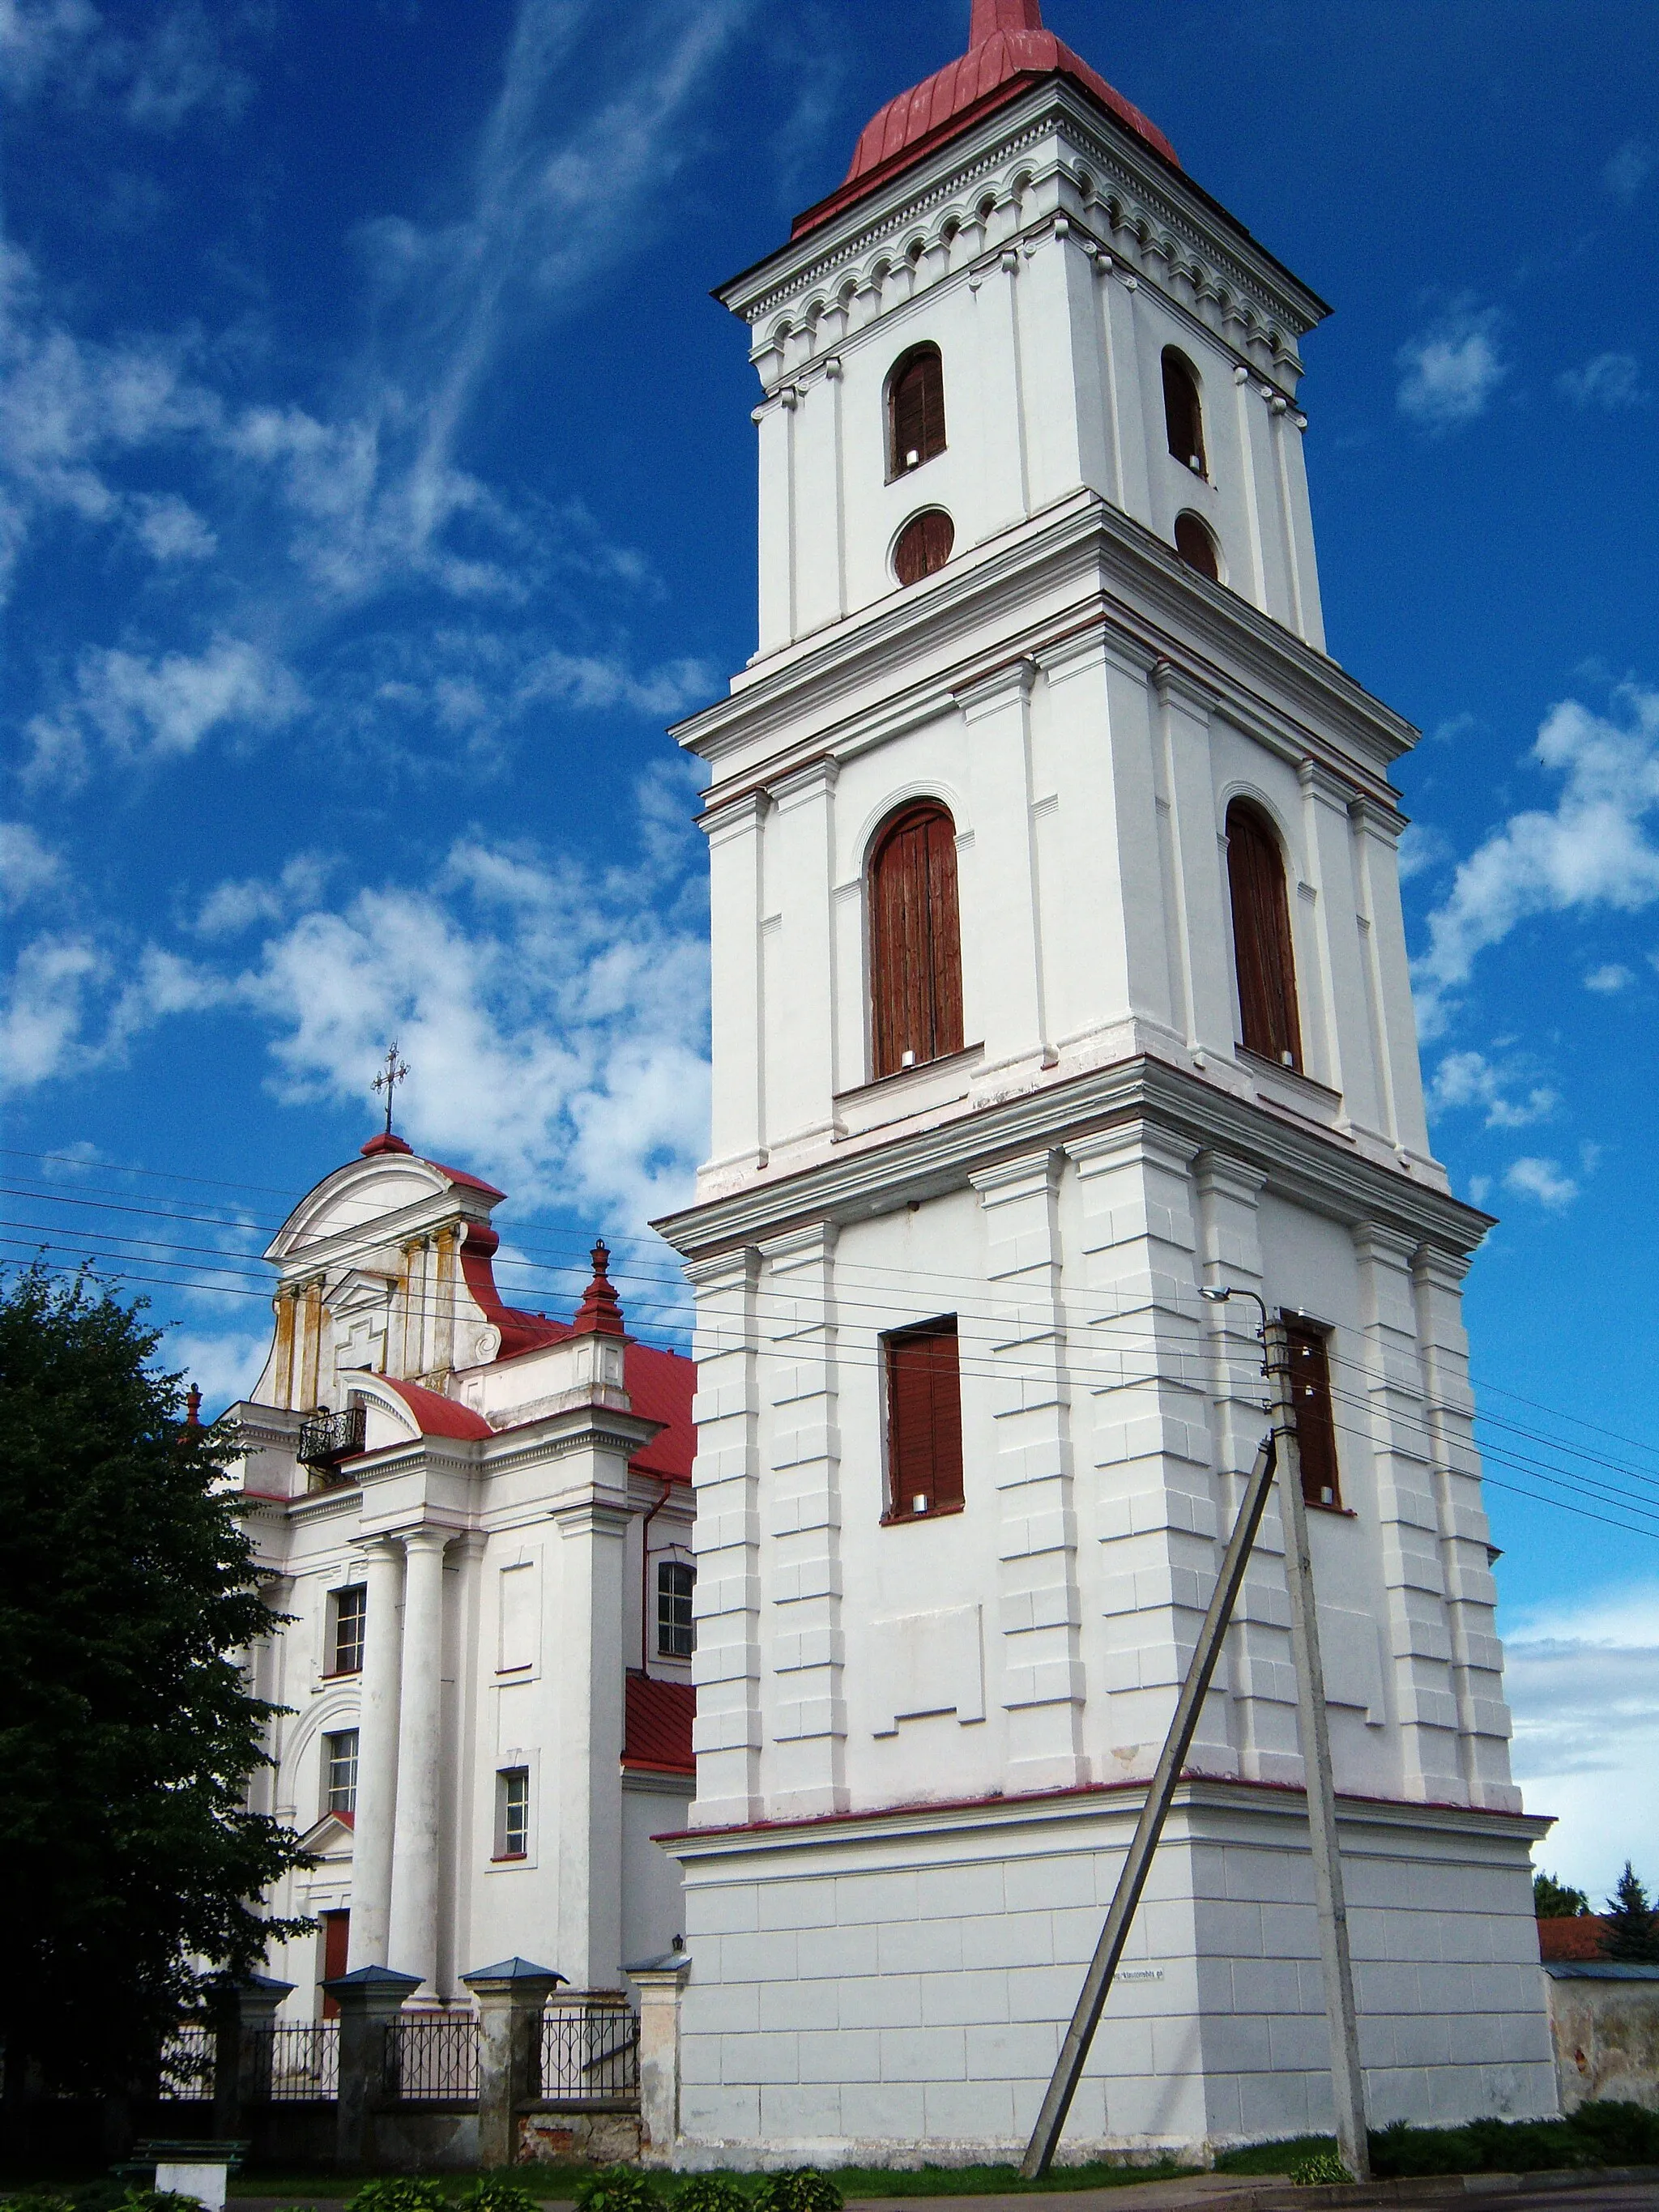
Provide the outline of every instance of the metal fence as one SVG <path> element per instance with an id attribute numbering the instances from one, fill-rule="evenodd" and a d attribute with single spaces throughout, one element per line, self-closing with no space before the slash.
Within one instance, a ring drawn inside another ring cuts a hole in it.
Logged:
<path id="1" fill-rule="evenodd" d="M 541 2099 L 546 2103 L 584 2104 L 599 2103 L 636 2104 L 638 2098 L 638 2022 L 626 1999 L 552 2002 L 543 2015 Z"/>
<path id="2" fill-rule="evenodd" d="M 213 2100 L 216 2040 L 214 2027 L 202 2023 L 184 2023 L 176 2027 L 161 2045 L 158 2095 L 164 2101 L 210 2101 Z"/>
<path id="3" fill-rule="evenodd" d="M 279 2026 L 255 2032 L 258 2042 L 269 2049 L 269 2070 L 266 2074 L 264 2052 L 260 2052 L 257 2078 L 269 2081 L 269 2095 L 272 2102 L 337 2101 L 338 2094 L 340 2037 L 337 2020 L 307 2024 Z"/>
<path id="4" fill-rule="evenodd" d="M 476 2103 L 478 2096 L 478 2027 L 473 2014 L 466 2013 L 410 2017 L 392 2023 L 386 2030 L 386 2089 L 404 2101 Z"/>

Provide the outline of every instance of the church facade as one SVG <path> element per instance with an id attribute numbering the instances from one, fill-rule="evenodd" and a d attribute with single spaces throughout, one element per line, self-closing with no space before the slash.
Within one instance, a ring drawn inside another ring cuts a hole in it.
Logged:
<path id="1" fill-rule="evenodd" d="M 1290 1324 L 1370 2118 L 1547 2112 L 1555 2100 L 1530 1893 L 1531 1819 L 1515 1790 L 1460 1297 L 1486 1218 L 1455 1200 L 1428 1143 L 1398 884 L 1395 762 L 1416 734 L 1326 653 L 1304 453 L 1299 344 L 1325 305 L 1188 177 L 1163 135 L 1042 26 L 1036 0 L 974 0 L 969 52 L 872 119 L 844 183 L 720 296 L 748 328 L 759 383 L 760 649 L 720 700 L 678 733 L 707 766 L 714 988 L 713 1146 L 692 1206 L 660 1225 L 687 1261 L 697 1311 L 696 1799 L 678 1837 L 688 1945 L 679 2114 L 687 2158 L 1004 2154 L 1030 2131 L 1167 1725 L 1266 1415 L 1253 1298 Z M 1328 2127 L 1329 2082 L 1279 1527 L 1272 1506 L 1064 2146 L 1194 2145 Z"/>
<path id="2" fill-rule="evenodd" d="M 324 1981 L 369 1965 L 416 1976 L 412 2007 L 470 2002 L 461 1976 L 514 1954 L 562 1974 L 573 1991 L 621 1992 L 626 1963 L 666 1951 L 681 1932 L 678 1871 L 650 1838 L 684 1824 L 691 1790 L 691 1362 L 629 1336 L 601 1245 L 579 1311 L 568 1322 L 507 1306 L 494 1282 L 498 1190 L 470 1174 L 418 1158 L 390 1129 L 301 1200 L 265 1255 L 278 1270 L 273 1345 L 252 1398 L 229 1410 L 242 1441 L 241 1486 L 273 1612 L 286 1617 L 252 1656 L 255 1691 L 278 1706 L 259 1807 L 292 1823 L 317 1856 L 270 1899 L 274 1914 L 315 1918 L 319 1931 L 272 1948 L 264 1970 L 295 1985 L 279 2017 L 302 2022 L 331 2009 Z"/>

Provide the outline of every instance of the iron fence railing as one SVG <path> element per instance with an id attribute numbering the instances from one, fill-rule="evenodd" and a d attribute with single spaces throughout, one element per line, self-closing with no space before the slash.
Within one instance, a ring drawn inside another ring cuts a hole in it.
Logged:
<path id="1" fill-rule="evenodd" d="M 254 2032 L 259 2051 L 255 2079 L 269 2084 L 269 2097 L 274 2102 L 337 2101 L 338 2094 L 340 2037 L 337 2020 L 296 2025 L 283 2025 Z"/>
<path id="2" fill-rule="evenodd" d="M 639 2027 L 635 2016 L 624 1998 L 555 2001 L 549 2005 L 543 2018 L 541 2094 L 544 2103 L 637 2103 Z"/>
<path id="3" fill-rule="evenodd" d="M 337 1462 L 363 1450 L 366 1430 L 366 1411 L 360 1402 L 334 1413 L 321 1411 L 301 1420 L 295 1456 L 301 1464 L 331 1475 Z"/>
<path id="4" fill-rule="evenodd" d="M 471 2012 L 409 2017 L 392 2023 L 386 2031 L 386 2085 L 387 2092 L 405 2101 L 477 2102 L 478 2093 L 478 2027 Z"/>
<path id="5" fill-rule="evenodd" d="M 214 2093 L 216 2038 L 213 2027 L 200 2023 L 182 2023 L 163 2042 L 160 2061 L 158 2095 L 164 2101 L 211 2101 Z"/>

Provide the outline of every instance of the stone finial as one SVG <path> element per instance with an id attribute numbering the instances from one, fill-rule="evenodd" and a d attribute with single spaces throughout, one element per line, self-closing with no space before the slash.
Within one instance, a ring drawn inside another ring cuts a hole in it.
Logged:
<path id="1" fill-rule="evenodd" d="M 606 1273 L 610 1252 L 602 1238 L 592 1249 L 592 1277 L 586 1291 L 574 1322 L 574 1334 L 602 1334 L 621 1335 L 624 1334 L 622 1310 L 617 1294 Z"/>
<path id="2" fill-rule="evenodd" d="M 202 1425 L 200 1413 L 202 1395 L 199 1387 L 192 1383 L 187 1391 L 185 1424 L 186 1430 L 199 1430 Z"/>

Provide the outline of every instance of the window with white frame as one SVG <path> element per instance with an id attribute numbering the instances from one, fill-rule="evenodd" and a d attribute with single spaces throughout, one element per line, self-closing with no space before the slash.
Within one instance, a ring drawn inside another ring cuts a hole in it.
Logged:
<path id="1" fill-rule="evenodd" d="M 529 1772 L 526 1767 L 516 1766 L 497 1771 L 495 1857 L 499 1859 L 525 1858 L 529 1850 Z"/>
<path id="2" fill-rule="evenodd" d="M 323 1739 L 324 1810 L 337 1815 L 355 1815 L 357 1780 L 359 1733 L 356 1729 L 328 1734 Z"/>
<path id="3" fill-rule="evenodd" d="M 360 1584 L 343 1587 L 329 1594 L 329 1658 L 327 1672 L 335 1674 L 357 1674 L 362 1669 L 366 1635 L 367 1587 Z"/>
<path id="4" fill-rule="evenodd" d="M 694 1654 L 696 1643 L 693 1604 L 696 1576 L 694 1567 L 678 1561 L 665 1560 L 659 1564 L 657 1581 L 658 1644 L 659 1656 L 687 1659 Z"/>

